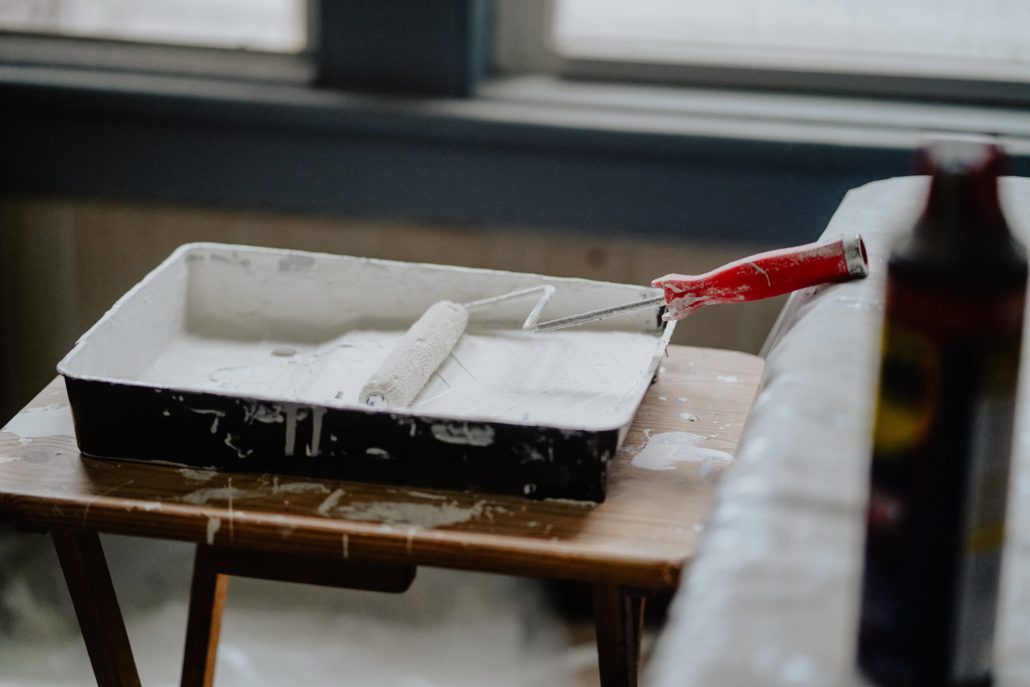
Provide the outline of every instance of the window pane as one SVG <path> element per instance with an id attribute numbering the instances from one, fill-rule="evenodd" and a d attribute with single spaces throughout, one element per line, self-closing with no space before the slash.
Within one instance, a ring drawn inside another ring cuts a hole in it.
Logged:
<path id="1" fill-rule="evenodd" d="M 1030 1 L 1014 0 L 718 0 L 557 0 L 554 36 L 559 52 L 571 56 L 656 60 L 665 62 L 688 61 L 740 63 L 756 53 L 790 55 L 795 64 L 808 57 L 812 69 L 826 68 L 818 59 L 830 53 L 870 65 L 874 71 L 890 71 L 889 57 L 895 62 L 967 61 L 1010 66 L 1030 63 Z"/>
<path id="2" fill-rule="evenodd" d="M 0 29 L 75 36 L 280 52 L 297 52 L 304 49 L 306 40 L 304 0 L 0 0 Z"/>

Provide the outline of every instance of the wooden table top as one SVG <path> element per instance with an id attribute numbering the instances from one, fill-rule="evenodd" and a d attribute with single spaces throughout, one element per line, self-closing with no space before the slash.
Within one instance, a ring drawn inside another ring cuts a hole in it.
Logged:
<path id="1" fill-rule="evenodd" d="M 0 518 L 27 527 L 80 527 L 99 531 L 272 551 L 435 566 L 616 584 L 647 589 L 673 587 L 691 556 L 709 510 L 723 462 L 692 459 L 655 469 L 631 464 L 642 446 L 664 432 L 687 432 L 698 437 L 668 437 L 698 444 L 703 455 L 713 450 L 734 453 L 758 386 L 764 362 L 759 357 L 730 351 L 671 346 L 657 381 L 648 391 L 623 446 L 610 468 L 608 500 L 601 504 L 382 485 L 262 474 L 190 469 L 169 465 L 85 457 L 78 452 L 63 381 L 56 378 L 0 432 Z"/>

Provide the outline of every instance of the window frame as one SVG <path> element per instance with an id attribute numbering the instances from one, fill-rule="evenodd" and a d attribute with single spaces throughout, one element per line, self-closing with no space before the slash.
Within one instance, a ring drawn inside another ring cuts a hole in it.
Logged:
<path id="1" fill-rule="evenodd" d="M 82 70 L 86 72 L 102 72 L 209 79 L 221 79 L 295 84 L 310 83 L 313 79 L 313 61 L 310 52 L 283 53 L 138 42 L 113 39 L 14 32 L 0 32 L 0 66 Z"/>

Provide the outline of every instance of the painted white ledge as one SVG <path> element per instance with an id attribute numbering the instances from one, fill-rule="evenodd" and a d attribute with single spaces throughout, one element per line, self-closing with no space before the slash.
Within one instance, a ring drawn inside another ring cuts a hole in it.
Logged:
<path id="1" fill-rule="evenodd" d="M 797 685 L 853 687 L 862 683 L 853 669 L 865 503 L 886 260 L 893 238 L 908 228 L 920 208 L 927 181 L 923 178 L 912 177 L 872 183 L 849 192 L 824 233 L 862 232 L 869 252 L 870 276 L 864 281 L 809 289 L 793 295 L 769 344 L 765 378 L 732 468 L 728 471 L 698 555 L 676 599 L 649 673 L 650 687 Z M 1030 389 L 1030 337 L 1025 337 L 1016 445 L 997 652 L 997 686 L 1012 687 L 1030 682 Z M 1003 199 L 1014 229 L 1024 238 L 1030 237 L 1030 179 L 1009 179 L 1003 184 Z"/>

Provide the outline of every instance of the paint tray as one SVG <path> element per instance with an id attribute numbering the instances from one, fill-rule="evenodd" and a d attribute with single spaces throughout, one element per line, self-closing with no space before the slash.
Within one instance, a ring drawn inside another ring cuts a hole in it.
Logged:
<path id="1" fill-rule="evenodd" d="M 358 391 L 408 328 L 431 304 L 444 299 L 463 302 L 544 284 L 557 289 L 544 311 L 545 319 L 658 295 L 657 289 L 566 278 L 218 244 L 184 244 L 124 296 L 81 339 L 57 367 L 66 380 L 80 451 L 91 456 L 161 461 L 193 466 L 490 491 L 601 501 L 605 495 L 607 462 L 614 456 L 664 353 L 673 326 L 661 323 L 658 308 L 629 313 L 573 330 L 535 334 L 519 329 L 533 301 L 511 301 L 472 315 L 467 331 L 410 408 L 377 410 L 358 404 Z"/>

